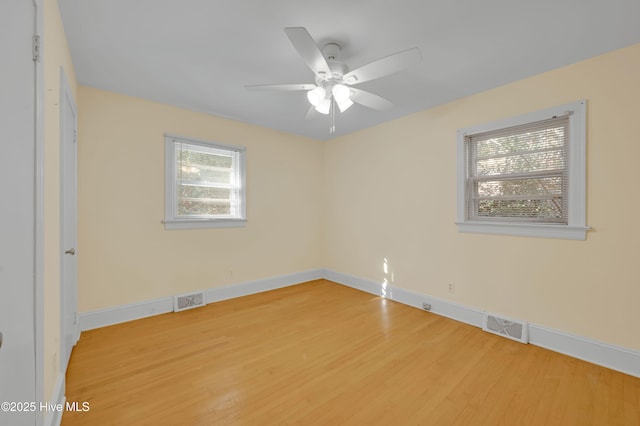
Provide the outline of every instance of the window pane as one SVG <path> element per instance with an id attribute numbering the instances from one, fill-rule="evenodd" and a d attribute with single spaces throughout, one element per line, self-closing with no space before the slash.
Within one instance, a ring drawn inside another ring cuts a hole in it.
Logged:
<path id="1" fill-rule="evenodd" d="M 206 182 L 214 184 L 233 184 L 232 179 L 234 163 L 232 156 L 203 152 L 195 151 L 186 144 L 177 145 L 176 158 L 176 177 L 179 182 Z"/>
<path id="2" fill-rule="evenodd" d="M 521 152 L 534 151 L 546 149 L 560 148 L 564 146 L 565 136 L 565 127 L 556 125 L 548 128 L 525 132 L 510 134 L 487 138 L 486 135 L 474 138 L 477 145 L 477 152 L 479 157 L 493 157 L 503 155 L 510 155 L 516 152 Z"/>
<path id="3" fill-rule="evenodd" d="M 494 180 L 478 182 L 476 193 L 478 197 L 528 196 L 533 197 L 537 195 L 562 195 L 563 189 L 563 179 L 560 175 L 554 177 L 550 177 L 527 179 Z"/>
<path id="4" fill-rule="evenodd" d="M 209 168 L 205 166 L 201 166 L 199 172 L 199 179 L 202 181 L 216 183 L 221 183 L 228 184 L 232 183 L 232 169 L 223 169 Z"/>
<path id="5" fill-rule="evenodd" d="M 556 149 L 549 151 L 542 151 L 530 153 L 519 153 L 484 159 L 477 160 L 477 176 L 483 176 L 532 172 L 550 170 L 561 170 L 565 168 L 565 153 L 563 149 Z"/>
<path id="6" fill-rule="evenodd" d="M 204 201 L 199 201 L 195 199 L 180 199 L 178 202 L 178 216 L 218 216 L 222 215 L 227 216 L 231 214 L 231 205 L 227 202 L 218 200 Z"/>
<path id="7" fill-rule="evenodd" d="M 219 151 L 211 149 L 206 152 L 206 149 L 194 145 L 182 144 L 176 144 L 178 161 L 184 163 L 190 164 L 189 163 L 203 166 L 214 167 L 231 168 L 233 163 L 231 155 L 223 155 L 214 152 Z"/>
<path id="8" fill-rule="evenodd" d="M 201 199 L 202 201 L 211 200 L 230 200 L 231 196 L 231 189 L 227 188 L 222 188 L 188 185 L 182 184 L 177 186 L 177 196 L 181 199 L 192 199 L 190 198 Z"/>
<path id="9" fill-rule="evenodd" d="M 562 197 L 555 197 L 550 199 L 524 200 L 500 200 L 496 199 L 490 200 L 482 200 L 478 201 L 478 209 L 477 213 L 479 217 L 494 218 L 492 217 L 511 218 L 518 218 L 539 219 L 547 221 L 553 221 L 564 222 L 563 215 L 563 207 L 564 203 Z"/>
<path id="10" fill-rule="evenodd" d="M 232 190 L 225 188 L 216 188 L 188 185 L 178 185 L 177 190 L 178 209 L 177 216 L 208 215 L 214 216 L 217 215 L 227 215 L 231 214 L 231 196 Z"/>
<path id="11" fill-rule="evenodd" d="M 232 190 L 225 188 L 218 188 L 189 185 L 183 185 L 177 186 L 177 214 L 180 216 L 205 215 L 229 215 L 231 212 L 231 206 Z"/>

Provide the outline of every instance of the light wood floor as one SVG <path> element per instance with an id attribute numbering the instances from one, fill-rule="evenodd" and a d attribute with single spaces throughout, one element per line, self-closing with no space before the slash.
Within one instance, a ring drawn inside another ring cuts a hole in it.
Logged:
<path id="1" fill-rule="evenodd" d="M 321 280 L 215 304 L 181 313 L 172 313 L 82 333 L 81 339 L 74 350 L 67 375 L 67 401 L 90 402 L 89 412 L 64 414 L 62 425 L 480 425 L 640 425 L 640 379 L 635 378 L 536 347 L 511 341 L 458 322 Z"/>

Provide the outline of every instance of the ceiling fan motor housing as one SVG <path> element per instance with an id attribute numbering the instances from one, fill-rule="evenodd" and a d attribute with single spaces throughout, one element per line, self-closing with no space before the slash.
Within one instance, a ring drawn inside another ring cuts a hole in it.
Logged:
<path id="1" fill-rule="evenodd" d="M 347 65 L 341 62 L 333 60 L 327 60 L 330 69 L 332 74 L 330 78 L 325 78 L 322 76 L 316 76 L 316 82 L 317 86 L 322 87 L 326 90 L 327 94 L 331 93 L 333 87 L 337 84 L 344 84 L 343 75 L 347 73 L 348 69 Z"/>
<path id="2" fill-rule="evenodd" d="M 347 65 L 341 62 L 333 60 L 328 60 L 327 62 L 332 73 L 332 79 L 335 79 L 341 81 L 344 74 L 348 73 L 348 69 Z"/>

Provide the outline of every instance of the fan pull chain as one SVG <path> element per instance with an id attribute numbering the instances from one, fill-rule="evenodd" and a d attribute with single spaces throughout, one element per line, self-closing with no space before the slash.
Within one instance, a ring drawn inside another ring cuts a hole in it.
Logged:
<path id="1" fill-rule="evenodd" d="M 332 97 L 331 99 L 330 108 L 330 127 L 329 129 L 331 135 L 335 132 L 335 101 Z"/>

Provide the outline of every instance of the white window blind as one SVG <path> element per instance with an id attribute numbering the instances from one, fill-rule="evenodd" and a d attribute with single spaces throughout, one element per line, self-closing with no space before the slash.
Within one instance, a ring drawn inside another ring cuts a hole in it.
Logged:
<path id="1" fill-rule="evenodd" d="M 467 219 L 477 221 L 522 222 L 561 224 L 568 224 L 568 197 L 569 179 L 568 166 L 569 116 L 564 116 L 483 133 L 469 135 L 465 137 L 466 151 L 466 159 L 468 170 L 466 206 Z"/>
<path id="2" fill-rule="evenodd" d="M 165 227 L 169 229 L 184 228 L 242 226 L 245 221 L 245 177 L 244 164 L 245 148 L 237 147 L 170 135 L 165 136 L 166 178 Z"/>
<path id="3" fill-rule="evenodd" d="M 225 150 L 182 142 L 175 142 L 176 177 L 175 211 L 177 217 L 198 217 L 237 218 L 239 210 L 239 201 L 240 181 L 238 173 L 239 153 L 235 151 Z"/>

